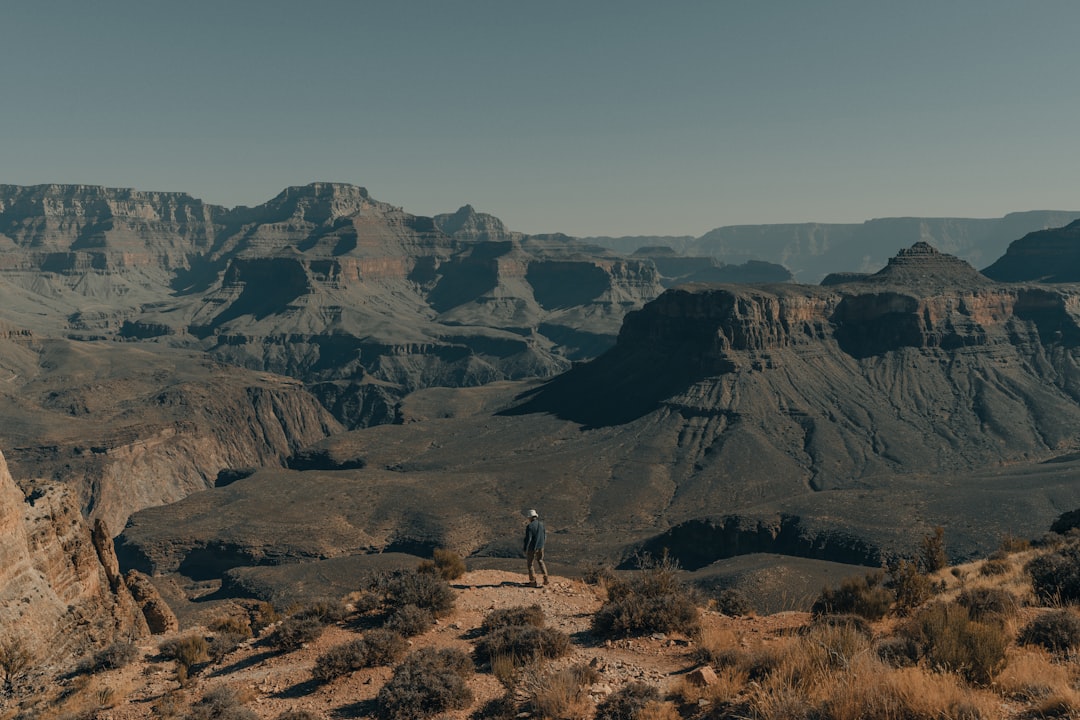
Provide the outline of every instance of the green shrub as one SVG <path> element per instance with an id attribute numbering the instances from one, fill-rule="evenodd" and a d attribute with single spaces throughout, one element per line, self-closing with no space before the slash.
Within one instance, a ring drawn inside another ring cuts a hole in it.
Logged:
<path id="1" fill-rule="evenodd" d="M 304 616 L 291 616 L 280 623 L 270 636 L 269 641 L 273 646 L 283 650 L 294 650 L 319 638 L 325 629 L 325 623 L 317 616 L 306 615 Z"/>
<path id="2" fill-rule="evenodd" d="M 1033 590 L 1039 599 L 1048 603 L 1066 602 L 1080 600 L 1080 545 L 1074 542 L 1034 558 L 1027 564 L 1026 569 L 1032 579 Z"/>
<path id="3" fill-rule="evenodd" d="M 607 697 L 597 706 L 595 720 L 634 720 L 648 703 L 660 699 L 660 694 L 657 688 L 647 683 L 632 681 Z"/>
<path id="4" fill-rule="evenodd" d="M 932 533 L 924 536 L 920 544 L 919 562 L 922 568 L 926 573 L 933 573 L 944 568 L 948 565 L 948 558 L 946 553 L 943 527 L 937 525 Z"/>
<path id="5" fill-rule="evenodd" d="M 364 668 L 387 665 L 393 663 L 403 655 L 407 647 L 405 639 L 398 633 L 382 629 L 373 629 L 359 639 L 333 647 L 318 657 L 313 672 L 315 679 L 327 682 L 350 672 Z"/>
<path id="6" fill-rule="evenodd" d="M 448 583 L 436 574 L 420 572 L 414 569 L 398 571 L 385 576 L 378 582 L 387 604 L 390 608 L 399 608 L 410 604 L 428 610 L 436 617 L 447 615 L 454 607 L 455 593 Z"/>
<path id="7" fill-rule="evenodd" d="M 409 604 L 395 609 L 387 618 L 384 624 L 385 628 L 396 632 L 406 637 L 412 637 L 424 633 L 434 624 L 435 618 L 430 610 L 422 608 Z"/>
<path id="8" fill-rule="evenodd" d="M 981 620 L 1010 617 L 1016 614 L 1018 607 L 1018 600 L 1012 593 L 1002 588 L 990 587 L 988 588 L 969 588 L 961 592 L 957 598 L 957 603 L 966 608 L 971 618 L 975 620 Z"/>
<path id="9" fill-rule="evenodd" d="M 545 623 L 545 617 L 544 612 L 540 605 L 534 604 L 529 606 L 519 606 L 497 609 L 485 616 L 480 629 L 483 634 L 487 634 L 502 627 L 530 625 L 536 627 L 543 627 Z"/>
<path id="10" fill-rule="evenodd" d="M 825 588 L 810 610 L 814 615 L 835 614 L 856 614 L 870 620 L 880 619 L 888 612 L 894 599 L 893 592 L 884 585 L 885 573 L 879 569 L 860 576 L 854 576 L 844 579 L 836 589 Z"/>
<path id="11" fill-rule="evenodd" d="M 1048 611 L 1034 619 L 1022 628 L 1017 639 L 1020 644 L 1041 646 L 1052 652 L 1061 652 L 1070 650 L 1080 647 L 1080 618 L 1070 611 L 1065 609 Z"/>
<path id="12" fill-rule="evenodd" d="M 255 712 L 244 706 L 241 696 L 236 690 L 228 686 L 221 685 L 207 692 L 202 699 L 193 705 L 186 720 L 258 720 L 258 716 Z"/>
<path id="13" fill-rule="evenodd" d="M 978 684 L 986 684 L 1005 663 L 1005 651 L 1010 639 L 1001 625 L 996 623 L 983 623 L 971 620 L 967 609 L 957 604 L 934 603 L 918 614 L 906 630 L 920 649 L 920 654 L 930 666 L 938 670 L 958 673 L 969 681 Z"/>
<path id="14" fill-rule="evenodd" d="M 677 563 L 665 556 L 659 562 L 646 557 L 641 562 L 641 569 L 628 579 L 615 579 L 607 585 L 608 599 L 596 613 L 593 620 L 593 631 L 599 634 L 627 636 L 660 632 L 679 632 L 692 636 L 700 633 L 700 616 L 693 590 L 679 579 Z"/>
<path id="15" fill-rule="evenodd" d="M 377 695 L 377 715 L 382 720 L 415 720 L 419 718 L 427 718 L 446 711 L 463 709 L 472 702 L 473 695 L 466 682 L 473 671 L 472 661 L 463 651 L 456 649 L 444 649 L 424 648 L 409 656 L 396 668 L 394 674 Z"/>
<path id="16" fill-rule="evenodd" d="M 530 625 L 500 627 L 484 636 L 476 643 L 475 652 L 478 662 L 490 662 L 494 656 L 502 655 L 514 658 L 519 665 L 537 660 L 558 658 L 566 654 L 570 647 L 570 639 L 564 632 L 551 628 L 541 628 Z"/>

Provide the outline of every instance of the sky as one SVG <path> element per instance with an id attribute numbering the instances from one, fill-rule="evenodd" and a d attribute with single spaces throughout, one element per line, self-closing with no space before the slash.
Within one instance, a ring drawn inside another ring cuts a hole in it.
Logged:
<path id="1" fill-rule="evenodd" d="M 633 0 L 288 0 L 95 1 L 3 0 L 0 14 L 0 184 L 74 183 L 181 192 L 227 207 L 262 204 L 288 186 L 328 180 L 365 186 L 373 197 L 422 216 L 453 211 L 466 203 L 499 217 L 513 230 L 591 235 L 699 235 L 721 225 L 793 222 L 854 222 L 892 216 L 997 217 L 1014 210 L 1080 208 L 1080 3 L 1073 0 L 735 0 L 648 2 Z"/>

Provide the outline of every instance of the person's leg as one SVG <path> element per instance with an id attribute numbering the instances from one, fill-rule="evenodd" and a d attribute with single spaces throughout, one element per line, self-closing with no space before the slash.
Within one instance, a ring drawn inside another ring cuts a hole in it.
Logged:
<path id="1" fill-rule="evenodd" d="M 534 560 L 536 553 L 534 550 L 528 550 L 526 553 L 528 575 L 531 585 L 536 583 L 533 567 Z"/>
<path id="2" fill-rule="evenodd" d="M 538 566 L 543 576 L 543 582 L 546 586 L 549 580 L 548 573 L 544 559 L 544 550 L 542 549 L 536 551 L 536 558 Z"/>

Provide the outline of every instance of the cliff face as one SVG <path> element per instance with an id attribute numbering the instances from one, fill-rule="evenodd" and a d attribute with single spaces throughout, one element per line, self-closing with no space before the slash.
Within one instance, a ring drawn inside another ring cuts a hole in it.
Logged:
<path id="1" fill-rule="evenodd" d="M 0 187 L 0 319 L 47 337 L 107 338 L 168 343 L 207 351 L 232 364 L 294 376 L 316 387 L 340 420 L 352 425 L 393 420 L 395 401 L 412 390 L 433 385 L 467 385 L 561 372 L 573 361 L 593 356 L 612 345 L 624 313 L 663 291 L 655 266 L 648 260 L 624 260 L 565 238 L 531 238 L 508 230 L 498 219 L 467 206 L 452 214 L 421 218 L 370 197 L 364 188 L 330 182 L 289 188 L 259 207 L 226 210 L 183 195 L 77 186 Z"/>
<path id="2" fill-rule="evenodd" d="M 34 665 L 49 662 L 68 663 L 72 657 L 117 640 L 135 639 L 147 633 L 147 625 L 117 570 L 110 537 L 98 543 L 84 522 L 72 493 L 62 486 L 41 487 L 26 500 L 9 473 L 4 457 L 0 454 L 0 627 L 6 640 L 17 642 L 27 651 Z"/>
<path id="3" fill-rule="evenodd" d="M 92 519 L 102 519 L 119 531 L 130 513 L 141 508 L 175 501 L 194 491 L 212 487 L 221 470 L 279 465 L 302 447 L 343 429 L 299 381 L 219 365 L 197 354 L 149 345 L 138 349 L 125 344 L 17 339 L 0 341 L 0 412 L 5 420 L 0 430 L 12 468 L 29 489 L 40 478 L 68 483 L 77 505 Z"/>
<path id="4" fill-rule="evenodd" d="M 1039 281 L 1056 283 L 1080 281 L 1080 221 L 1075 221 L 1065 227 L 1048 229 L 1030 233 L 1010 244 L 1004 256 L 984 271 L 987 276 L 1001 282 Z"/>

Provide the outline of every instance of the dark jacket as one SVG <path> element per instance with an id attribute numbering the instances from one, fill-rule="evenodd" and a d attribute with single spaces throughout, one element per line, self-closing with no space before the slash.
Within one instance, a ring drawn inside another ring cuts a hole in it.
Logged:
<path id="1" fill-rule="evenodd" d="M 524 553 L 533 550 L 540 550 L 544 549 L 546 538 L 545 528 L 543 522 L 538 518 L 534 518 L 526 527 L 524 541 Z"/>

